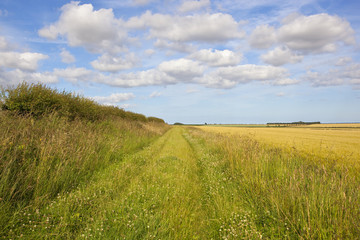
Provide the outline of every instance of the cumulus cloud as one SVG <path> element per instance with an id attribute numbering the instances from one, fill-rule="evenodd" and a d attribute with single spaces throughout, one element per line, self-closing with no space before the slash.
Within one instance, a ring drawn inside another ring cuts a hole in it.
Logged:
<path id="1" fill-rule="evenodd" d="M 335 65 L 338 66 L 342 66 L 346 65 L 351 62 L 352 62 L 352 58 L 350 57 L 343 57 L 339 58 Z"/>
<path id="2" fill-rule="evenodd" d="M 58 79 L 53 73 L 49 72 L 42 72 L 44 73 L 37 72 L 33 72 L 25 71 L 18 69 L 7 71 L 0 69 L 0 85 L 5 86 L 9 86 L 16 85 L 23 82 L 34 83 L 57 83 Z"/>
<path id="3" fill-rule="evenodd" d="M 311 82 L 313 86 L 317 87 L 324 86 L 334 86 L 346 84 L 353 85 L 358 85 L 360 82 L 360 64 L 358 63 L 352 63 L 354 64 L 338 67 L 340 68 L 332 69 L 328 70 L 330 71 L 324 72 L 308 71 L 305 76 L 304 79 L 309 81 Z"/>
<path id="4" fill-rule="evenodd" d="M 91 65 L 97 70 L 104 72 L 117 72 L 122 70 L 129 69 L 133 67 L 137 64 L 138 60 L 134 54 L 127 54 L 124 58 L 116 56 L 114 56 L 105 53 L 96 60 L 91 62 Z"/>
<path id="5" fill-rule="evenodd" d="M 85 47 L 88 51 L 97 53 L 102 52 L 119 52 L 125 49 L 125 43 L 127 40 L 127 33 L 123 26 L 123 20 L 115 18 L 112 9 L 104 9 L 94 10 L 92 4 L 86 4 L 80 5 L 79 2 L 72 2 L 61 7 L 61 15 L 56 23 L 54 23 L 39 30 L 39 35 L 46 38 L 53 40 L 57 39 L 60 36 L 66 38 L 70 46 L 80 46 Z"/>
<path id="6" fill-rule="evenodd" d="M 192 45 L 192 44 L 180 42 L 172 42 L 165 40 L 161 39 L 157 39 L 154 45 L 156 48 L 172 50 L 173 51 L 188 53 L 193 52 L 197 49 Z"/>
<path id="7" fill-rule="evenodd" d="M 167 61 L 163 62 L 156 68 L 143 71 L 134 72 L 118 74 L 105 75 L 101 74 L 91 77 L 94 81 L 112 86 L 121 87 L 134 87 L 143 86 L 166 85 L 176 84 L 182 82 L 195 82 L 195 79 L 203 75 L 205 69 L 206 68 L 199 63 L 195 61 L 181 58 L 181 59 Z M 78 78 L 83 79 L 87 72 L 79 75 Z M 75 75 L 67 73 L 69 75 Z M 71 76 L 67 76 L 68 78 Z"/>
<path id="8" fill-rule="evenodd" d="M 287 20 L 285 24 L 279 28 L 277 33 L 279 41 L 293 50 L 297 50 L 310 53 L 327 52 L 332 52 L 336 50 L 336 43 L 341 42 L 347 44 L 355 44 L 354 31 L 351 27 L 348 21 L 337 16 L 332 16 L 324 13 L 308 16 L 297 15 L 299 16 Z"/>
<path id="9" fill-rule="evenodd" d="M 120 74 L 113 75 L 106 77 L 98 78 L 94 80 L 111 86 L 120 87 L 132 87 L 145 86 L 164 85 L 175 84 L 178 82 L 176 79 L 157 69 L 152 69 L 148 70 L 142 71 Z"/>
<path id="10" fill-rule="evenodd" d="M 38 61 L 49 58 L 47 57 L 49 56 L 40 53 L 26 52 L 21 53 L 17 52 L 0 52 L 0 67 L 11 68 L 23 70 L 28 71 L 36 71 L 38 67 Z"/>
<path id="11" fill-rule="evenodd" d="M 210 0 L 202 0 L 196 1 L 196 0 L 194 1 L 184 1 L 180 6 L 178 10 L 181 12 L 187 12 L 194 11 L 210 6 Z"/>
<path id="12" fill-rule="evenodd" d="M 94 72 L 85 68 L 81 68 L 70 67 L 63 69 L 54 68 L 53 73 L 56 76 L 64 79 L 71 82 L 86 81 L 91 81 L 96 78 Z"/>
<path id="13" fill-rule="evenodd" d="M 341 43 L 349 45 L 354 45 L 355 43 L 354 31 L 348 21 L 337 16 L 332 16 L 325 13 L 306 16 L 298 14 L 291 14 L 284 19 L 281 26 L 276 29 L 272 26 L 266 25 L 257 26 L 249 38 L 249 43 L 251 47 L 262 49 L 266 49 L 277 43 L 285 46 L 294 51 L 298 51 L 304 54 L 330 52 L 336 51 L 338 43 Z"/>
<path id="14" fill-rule="evenodd" d="M 60 54 L 62 61 L 62 62 L 70 64 L 68 63 L 72 63 L 76 61 L 75 57 L 68 51 L 66 49 L 62 49 L 61 53 Z"/>
<path id="15" fill-rule="evenodd" d="M 205 63 L 210 66 L 214 67 L 227 66 L 236 65 L 241 61 L 242 57 L 242 55 L 229 50 L 219 50 L 207 49 L 203 49 L 201 50 L 196 52 L 190 55 L 189 58 Z"/>
<path id="16" fill-rule="evenodd" d="M 134 17 L 129 20 L 126 25 L 130 28 L 137 29 L 142 29 L 149 28 L 150 37 L 155 38 L 162 39 L 174 42 L 189 42 L 193 41 L 204 42 L 220 42 L 244 37 L 245 33 L 239 30 L 239 23 L 235 21 L 231 15 L 222 13 L 208 14 L 200 14 L 184 16 L 176 16 L 161 14 L 153 14 L 149 11 L 148 11 L 139 17 Z"/>
<path id="17" fill-rule="evenodd" d="M 158 67 L 159 70 L 176 79 L 178 79 L 186 82 L 190 82 L 196 77 L 200 77 L 204 73 L 205 67 L 200 64 L 199 62 L 187 59 L 181 58 L 181 59 L 166 61 L 167 62 L 162 62 Z"/>
<path id="18" fill-rule="evenodd" d="M 298 84 L 300 81 L 296 79 L 286 78 L 279 78 L 281 79 L 277 79 L 273 81 L 267 82 L 270 83 L 271 85 L 278 86 L 284 86 Z"/>
<path id="19" fill-rule="evenodd" d="M 273 50 L 272 50 L 265 54 L 261 55 L 261 59 L 266 63 L 270 64 L 274 66 L 278 66 L 283 65 L 289 63 L 297 63 L 302 61 L 303 58 L 304 57 L 293 52 L 288 48 L 283 46 L 284 47 L 278 47 Z"/>
<path id="20" fill-rule="evenodd" d="M 132 93 L 115 93 L 108 96 L 95 96 L 90 99 L 93 99 L 95 101 L 105 105 L 116 105 L 121 102 L 129 100 L 135 98 L 135 95 Z"/>
<path id="21" fill-rule="evenodd" d="M 199 82 L 205 85 L 210 87 L 223 88 L 230 88 L 235 86 L 238 84 L 242 84 L 247 83 L 253 81 L 259 81 L 275 85 L 285 85 L 294 84 L 298 82 L 288 78 L 289 74 L 285 68 L 279 67 L 269 66 L 265 66 L 248 64 L 246 65 L 242 65 L 227 67 L 222 67 L 206 75 L 199 80 Z"/>
<path id="22" fill-rule="evenodd" d="M 250 45 L 255 48 L 264 49 L 271 47 L 276 41 L 276 35 L 275 28 L 271 26 L 267 25 L 260 25 L 255 28 L 250 36 L 249 41 Z"/>
<path id="23" fill-rule="evenodd" d="M 360 79 L 360 64 L 358 63 L 353 63 L 355 64 L 351 64 L 351 65 L 344 68 L 337 72 L 339 73 L 341 77 L 344 77 L 353 80 L 358 79 L 356 80 Z"/>
<path id="24" fill-rule="evenodd" d="M 331 72 L 336 74 L 327 73 L 325 74 L 318 73 L 320 72 L 308 71 L 306 74 L 305 79 L 311 82 L 313 86 L 317 87 L 322 86 L 333 86 L 340 85 L 344 84 L 344 79 L 337 76 L 336 72 Z"/>
<path id="25" fill-rule="evenodd" d="M 0 85 L 7 86 L 16 85 L 22 82 L 35 83 L 41 82 L 42 83 L 56 83 L 58 80 L 56 76 L 49 72 L 36 72 L 38 69 L 38 62 L 48 58 L 48 56 L 44 54 L 33 52 L 19 52 L 11 51 L 15 49 L 6 39 L 6 38 L 0 35 Z"/>

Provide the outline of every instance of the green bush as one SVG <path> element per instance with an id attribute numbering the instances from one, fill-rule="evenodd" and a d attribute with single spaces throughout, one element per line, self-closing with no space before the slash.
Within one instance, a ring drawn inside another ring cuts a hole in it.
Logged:
<path id="1" fill-rule="evenodd" d="M 72 93 L 62 92 L 52 89 L 43 84 L 34 84 L 22 83 L 15 87 L 2 90 L 1 95 L 1 110 L 10 111 L 20 115 L 29 115 L 38 118 L 48 115 L 55 112 L 62 117 L 66 117 L 70 120 L 81 119 L 89 121 L 97 121 L 117 117 L 130 120 L 144 122 L 152 121 L 153 122 L 165 122 L 161 119 L 152 117 L 148 118 L 141 114 L 130 112 L 114 106 L 104 106 L 84 97 Z"/>
<path id="2" fill-rule="evenodd" d="M 149 117 L 147 118 L 148 122 L 153 122 L 164 123 L 166 122 L 162 119 L 154 117 Z"/>

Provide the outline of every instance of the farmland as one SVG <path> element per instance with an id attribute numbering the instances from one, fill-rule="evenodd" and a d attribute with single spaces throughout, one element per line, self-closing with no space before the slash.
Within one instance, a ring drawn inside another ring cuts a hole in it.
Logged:
<path id="1" fill-rule="evenodd" d="M 229 125 L 205 126 L 199 127 L 204 131 L 234 135 L 245 135 L 273 147 L 279 147 L 285 149 L 296 149 L 301 154 L 307 157 L 312 157 L 321 159 L 338 160 L 358 165 L 360 157 L 360 124 L 313 124 L 315 125 L 310 125 L 291 127 L 264 127 L 267 125 Z"/>
<path id="2" fill-rule="evenodd" d="M 360 234 L 360 177 L 356 154 L 359 138 L 357 126 L 348 128 L 276 128 L 260 127 L 169 126 L 160 119 L 129 112 L 116 108 L 101 106 L 78 96 L 62 94 L 40 85 L 22 85 L 3 96 L 0 126 L 0 239 L 330 239 L 356 239 Z M 303 145 L 304 141 L 312 141 L 312 145 L 322 147 L 326 144 L 332 147 L 331 152 Z M 48 101 L 49 105 L 38 104 L 38 96 Z"/>
<path id="3" fill-rule="evenodd" d="M 97 173 L 87 182 L 70 191 L 59 194 L 50 202 L 41 206 L 35 205 L 18 209 L 6 226 L 8 238 L 23 237 L 29 239 L 44 239 L 48 238 L 63 239 L 248 239 L 352 239 L 360 234 L 358 227 L 360 213 L 358 208 L 360 196 L 359 185 L 359 175 L 350 174 L 346 166 L 337 167 L 311 163 L 295 153 L 267 148 L 250 138 L 238 135 L 228 136 L 201 131 L 195 128 L 181 127 L 174 127 L 141 151 L 128 154 L 121 161 L 117 161 Z"/>

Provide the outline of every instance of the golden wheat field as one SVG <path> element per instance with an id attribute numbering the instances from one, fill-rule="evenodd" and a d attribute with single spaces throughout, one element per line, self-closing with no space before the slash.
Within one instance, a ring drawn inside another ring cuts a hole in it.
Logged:
<path id="1" fill-rule="evenodd" d="M 280 128 L 272 127 L 248 127 L 244 126 L 240 127 L 230 126 L 231 127 L 215 126 L 204 126 L 198 127 L 206 131 L 228 134 L 235 134 L 246 135 L 257 140 L 262 143 L 273 146 L 288 149 L 295 149 L 303 154 L 310 155 L 324 159 L 340 160 L 344 160 L 358 163 L 360 160 L 360 124 L 313 124 L 315 125 L 292 127 L 284 127 Z"/>

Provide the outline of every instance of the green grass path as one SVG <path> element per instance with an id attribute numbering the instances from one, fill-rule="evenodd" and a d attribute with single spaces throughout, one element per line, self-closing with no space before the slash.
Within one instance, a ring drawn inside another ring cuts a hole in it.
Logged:
<path id="1" fill-rule="evenodd" d="M 196 140 L 190 136 L 185 128 L 175 127 L 170 130 L 151 145 L 140 152 L 127 156 L 122 162 L 117 163 L 95 176 L 91 182 L 70 193 L 60 196 L 48 206 L 34 210 L 24 210 L 15 215 L 13 222 L 12 237 L 21 236 L 30 239 L 194 239 L 220 239 L 224 234 L 220 231 L 225 230 L 227 222 L 232 220 L 235 205 L 234 191 L 223 172 L 218 160 L 206 153 Z"/>

